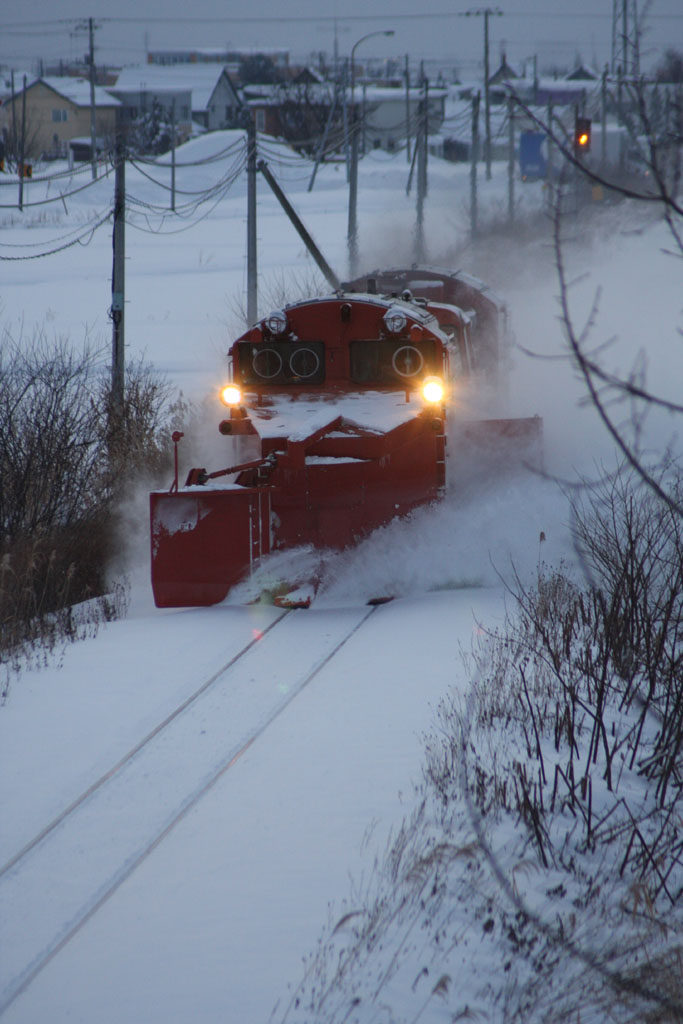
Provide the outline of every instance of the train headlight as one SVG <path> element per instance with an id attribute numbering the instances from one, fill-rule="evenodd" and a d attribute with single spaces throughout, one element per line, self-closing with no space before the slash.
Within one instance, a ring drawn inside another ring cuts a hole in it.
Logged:
<path id="1" fill-rule="evenodd" d="M 286 313 L 282 310 L 276 310 L 269 315 L 265 320 L 266 327 L 273 336 L 280 336 L 286 333 L 288 329 L 288 319 Z"/>
<path id="2" fill-rule="evenodd" d="M 404 310 L 397 306 L 392 306 L 386 312 L 383 317 L 383 321 L 387 330 L 392 334 L 400 334 L 405 328 L 407 324 L 407 316 Z"/>
<path id="3" fill-rule="evenodd" d="M 431 404 L 437 404 L 442 402 L 444 397 L 445 391 L 444 385 L 440 378 L 436 377 L 427 377 L 422 384 L 422 394 L 425 401 Z"/>
<path id="4" fill-rule="evenodd" d="M 242 400 L 242 396 L 240 388 L 234 384 L 227 384 L 221 391 L 220 396 L 223 403 L 228 407 L 240 404 Z"/>

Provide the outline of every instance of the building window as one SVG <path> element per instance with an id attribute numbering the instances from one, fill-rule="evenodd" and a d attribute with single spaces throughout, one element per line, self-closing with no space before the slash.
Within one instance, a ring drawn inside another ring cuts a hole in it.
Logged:
<path id="1" fill-rule="evenodd" d="M 59 122 L 67 122 L 67 109 L 52 109 L 52 121 L 56 123 Z"/>
<path id="2" fill-rule="evenodd" d="M 264 110 L 257 110 L 255 119 L 256 127 L 257 131 L 265 131 L 266 125 L 266 118 Z"/>

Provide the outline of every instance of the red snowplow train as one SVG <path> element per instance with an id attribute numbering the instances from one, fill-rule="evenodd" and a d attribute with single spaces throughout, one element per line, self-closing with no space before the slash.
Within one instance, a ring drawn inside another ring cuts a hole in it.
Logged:
<path id="1" fill-rule="evenodd" d="M 265 317 L 236 340 L 230 349 L 231 380 L 222 393 L 227 415 L 217 427 L 232 452 L 248 450 L 250 458 L 217 470 L 191 468 L 184 485 L 178 483 L 177 457 L 180 434 L 176 434 L 176 476 L 169 490 L 151 493 L 152 587 L 158 607 L 201 606 L 220 602 L 270 552 L 303 545 L 342 549 L 392 519 L 442 496 L 446 481 L 446 412 L 449 388 L 479 371 L 494 376 L 500 361 L 501 307 L 475 279 L 461 275 L 460 296 L 467 301 L 469 312 L 448 300 L 455 293 L 454 274 L 427 267 L 407 271 L 390 271 L 348 284 L 331 296 L 296 302 Z M 540 421 L 536 419 L 495 422 L 497 431 L 515 423 L 514 432 L 533 437 L 540 432 Z M 425 294 L 413 293 L 411 281 Z"/>

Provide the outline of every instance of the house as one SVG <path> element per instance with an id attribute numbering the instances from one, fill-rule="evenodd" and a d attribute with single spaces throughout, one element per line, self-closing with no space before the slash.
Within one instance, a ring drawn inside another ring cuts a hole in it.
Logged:
<path id="1" fill-rule="evenodd" d="M 399 147 L 407 137 L 406 116 L 410 127 L 410 133 L 414 138 L 425 95 L 424 90 L 411 87 L 406 95 L 406 88 L 388 88 L 384 86 L 362 84 L 356 91 L 355 102 L 359 110 L 362 126 L 362 149 L 379 148 L 392 151 Z M 444 121 L 447 90 L 440 88 L 430 88 L 427 97 L 427 111 L 428 134 L 432 135 L 439 132 Z"/>
<path id="2" fill-rule="evenodd" d="M 335 89 L 332 84 L 320 85 L 312 84 L 298 86 L 266 85 L 247 85 L 243 90 L 245 101 L 251 113 L 258 131 L 285 139 L 294 144 L 306 138 L 308 151 L 314 152 L 317 147 L 317 141 L 329 116 L 331 105 L 335 103 Z M 406 137 L 406 115 L 409 120 L 411 136 L 414 132 L 424 94 L 421 89 L 411 88 L 406 98 L 406 88 L 396 88 L 364 83 L 356 84 L 353 95 L 353 104 L 362 127 L 361 151 L 376 148 L 392 151 L 400 146 Z M 444 108 L 447 91 L 443 89 L 430 89 L 428 96 L 428 121 L 430 134 L 439 131 L 444 118 Z M 345 105 L 347 121 L 351 110 L 351 89 L 337 90 L 335 123 L 339 131 L 332 131 L 332 138 L 340 136 Z M 290 114 L 294 106 L 302 116 L 306 109 L 310 116 L 305 124 L 297 122 L 303 133 L 298 137 L 292 131 L 294 120 Z"/>
<path id="3" fill-rule="evenodd" d="M 193 123 L 207 130 L 231 128 L 238 126 L 241 106 L 241 100 L 225 68 L 214 63 L 207 62 L 196 64 L 184 64 L 169 66 L 152 64 L 123 69 L 111 91 L 122 103 L 124 124 L 131 124 L 141 113 L 150 112 L 157 103 L 165 118 L 170 122 L 174 107 L 177 131 L 182 138 L 190 135 Z"/>
<path id="4" fill-rule="evenodd" d="M 23 88 L 5 97 L 0 110 L 0 129 L 5 139 L 13 140 L 16 131 L 18 153 L 22 121 L 25 121 L 24 151 L 26 159 L 36 159 L 44 154 L 52 156 L 65 156 L 69 140 L 78 137 L 91 135 L 91 88 L 88 80 L 75 78 L 49 77 L 28 80 L 25 92 L 25 119 L 23 118 L 24 96 Z M 117 131 L 120 102 L 104 88 L 95 85 L 94 91 L 95 123 L 95 136 L 105 145 L 109 145 Z M 16 148 L 10 140 L 8 148 Z"/>
<path id="5" fill-rule="evenodd" d="M 580 63 L 573 71 L 566 76 L 566 81 L 578 81 L 595 82 L 599 80 L 601 76 L 595 69 L 590 67 L 586 64 Z"/>

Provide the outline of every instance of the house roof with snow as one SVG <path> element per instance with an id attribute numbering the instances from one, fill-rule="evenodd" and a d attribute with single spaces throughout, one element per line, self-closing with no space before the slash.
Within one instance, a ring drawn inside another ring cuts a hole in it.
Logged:
<path id="1" fill-rule="evenodd" d="M 26 90 L 28 92 L 37 85 L 41 84 L 78 107 L 90 107 L 91 103 L 90 83 L 87 79 L 64 76 L 53 76 L 37 77 L 33 76 L 27 83 Z M 121 102 L 102 86 L 94 86 L 94 101 L 96 107 L 119 107 Z M 22 93 L 22 87 L 18 88 L 15 75 L 15 98 Z"/>
<path id="2" fill-rule="evenodd" d="M 566 81 L 596 81 L 601 77 L 599 72 L 593 68 L 585 64 L 581 63 L 571 72 L 566 77 Z"/>
<path id="3" fill-rule="evenodd" d="M 234 93 L 234 86 L 225 68 L 217 64 L 208 63 L 204 64 L 176 65 L 169 66 L 148 64 L 135 67 L 123 68 L 114 87 L 115 91 L 129 93 L 162 91 L 166 90 L 183 91 L 191 90 L 192 96 L 192 110 L 205 110 L 220 80 L 223 75 Z"/>

